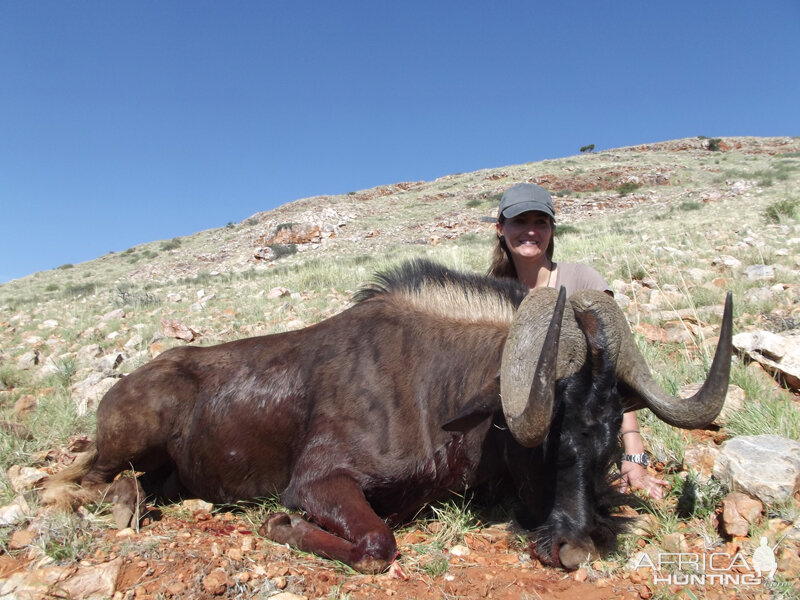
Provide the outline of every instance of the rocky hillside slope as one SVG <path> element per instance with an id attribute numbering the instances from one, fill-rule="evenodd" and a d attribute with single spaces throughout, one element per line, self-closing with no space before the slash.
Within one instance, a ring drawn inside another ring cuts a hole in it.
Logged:
<path id="1" fill-rule="evenodd" d="M 468 594 L 478 588 L 501 598 L 534 595 L 646 598 L 672 589 L 655 584 L 650 571 L 629 561 L 640 552 L 743 553 L 749 562 L 763 535 L 776 550 L 778 583 L 743 588 L 744 598 L 794 593 L 792 582 L 800 572 L 800 415 L 797 392 L 800 382 L 800 138 L 691 138 L 448 176 L 429 182 L 404 182 L 342 195 L 302 199 L 221 228 L 171 240 L 158 241 L 0 285 L 0 541 L 0 597 L 40 598 L 56 587 L 75 597 L 268 597 L 289 592 L 309 598 L 374 597 L 375 591 L 404 598 Z M 714 427 L 682 433 L 642 414 L 642 431 L 657 461 L 652 470 L 671 480 L 673 493 L 652 511 L 638 516 L 638 528 L 621 545 L 619 555 L 584 567 L 568 578 L 531 561 L 508 524 L 477 523 L 443 541 L 440 513 L 401 532 L 401 571 L 371 578 L 344 572 L 324 561 L 291 553 L 255 535 L 258 513 L 215 512 L 208 505 L 161 506 L 162 520 L 137 532 L 114 532 L 102 510 L 84 511 L 80 517 L 59 517 L 39 511 L 35 491 L 40 479 L 72 462 L 92 434 L 95 408 L 103 393 L 121 377 L 173 345 L 213 343 L 302 327 L 341 311 L 374 271 L 410 257 L 425 256 L 457 268 L 486 271 L 494 227 L 487 221 L 504 189 L 520 180 L 538 183 L 552 190 L 558 214 L 557 259 L 589 262 L 605 275 L 663 386 L 686 394 L 703 376 L 717 331 L 724 291 L 733 290 L 738 352 L 725 412 Z M 712 582 L 703 592 L 727 594 L 726 585 Z M 679 510 L 691 491 L 696 497 L 689 513 Z"/>

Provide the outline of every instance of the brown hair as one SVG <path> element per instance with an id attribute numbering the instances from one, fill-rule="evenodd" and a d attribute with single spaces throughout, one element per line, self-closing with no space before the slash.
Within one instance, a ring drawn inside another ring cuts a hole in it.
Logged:
<path id="1" fill-rule="evenodd" d="M 518 275 L 509 251 L 504 237 L 499 235 L 493 251 L 491 263 L 488 274 L 495 277 L 503 278 L 518 279 Z M 550 222 L 553 233 L 549 244 L 546 250 L 546 257 L 552 261 L 554 253 L 554 249 L 555 229 L 556 225 L 554 219 L 550 218 Z M 502 225 L 506 218 L 501 214 L 498 218 L 498 222 Z"/>

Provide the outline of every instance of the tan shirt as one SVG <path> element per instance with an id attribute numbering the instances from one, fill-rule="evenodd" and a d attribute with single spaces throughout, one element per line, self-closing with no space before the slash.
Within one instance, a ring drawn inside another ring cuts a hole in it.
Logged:
<path id="1" fill-rule="evenodd" d="M 604 279 L 597 271 L 590 266 L 578 263 L 571 263 L 557 262 L 557 268 L 556 289 L 565 286 L 568 298 L 576 292 L 585 289 L 593 289 L 607 292 L 613 296 L 613 292 Z"/>

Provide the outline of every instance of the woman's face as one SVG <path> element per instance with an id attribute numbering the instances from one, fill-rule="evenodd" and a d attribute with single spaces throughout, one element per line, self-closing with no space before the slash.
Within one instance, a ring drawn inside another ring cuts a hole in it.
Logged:
<path id="1" fill-rule="evenodd" d="M 543 260 L 553 235 L 553 229 L 550 218 L 546 213 L 535 211 L 530 211 L 505 220 L 496 224 L 498 234 L 505 237 L 506 244 L 515 262 L 519 260 L 534 262 Z"/>

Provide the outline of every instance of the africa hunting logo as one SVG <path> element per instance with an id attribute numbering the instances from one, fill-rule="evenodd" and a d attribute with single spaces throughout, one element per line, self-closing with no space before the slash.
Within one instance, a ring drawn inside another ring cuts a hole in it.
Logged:
<path id="1" fill-rule="evenodd" d="M 647 568 L 652 571 L 653 584 L 680 585 L 717 585 L 730 586 L 763 585 L 771 583 L 777 570 L 775 551 L 778 545 L 769 547 L 767 537 L 761 537 L 760 545 L 753 553 L 752 559 L 749 563 L 742 553 L 715 552 L 707 555 L 698 553 L 659 553 L 653 556 L 643 552 L 634 557 L 632 569 Z"/>

